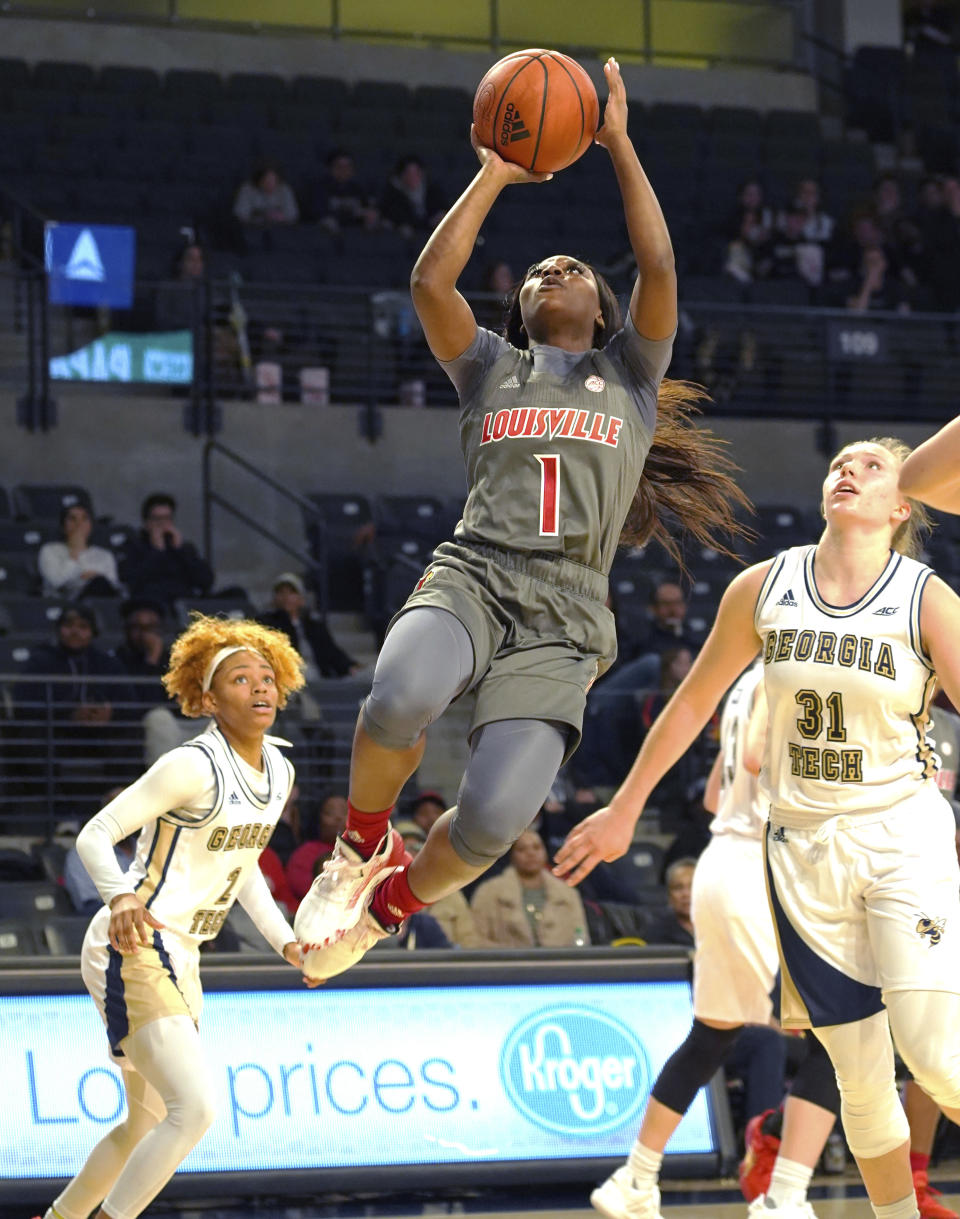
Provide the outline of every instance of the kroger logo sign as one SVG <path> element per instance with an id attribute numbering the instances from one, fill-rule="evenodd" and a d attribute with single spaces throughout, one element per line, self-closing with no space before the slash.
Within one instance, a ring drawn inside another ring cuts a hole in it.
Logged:
<path id="1" fill-rule="evenodd" d="M 500 1069 L 506 1092 L 515 1107 L 538 1126 L 560 1134 L 591 1135 L 615 1129 L 635 1115 L 645 1101 L 650 1085 L 650 1070 L 644 1047 L 629 1028 L 604 1013 L 587 1007 L 572 1006 L 544 1009 L 524 1020 L 509 1034 L 501 1054 Z"/>

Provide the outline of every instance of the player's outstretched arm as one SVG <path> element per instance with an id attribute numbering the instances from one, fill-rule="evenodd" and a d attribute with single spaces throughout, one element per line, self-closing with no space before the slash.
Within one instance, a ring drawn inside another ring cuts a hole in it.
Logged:
<path id="1" fill-rule="evenodd" d="M 587 817 L 571 830 L 556 856 L 553 873 L 576 885 L 599 863 L 623 856 L 632 841 L 635 826 L 654 787 L 694 742 L 730 685 L 756 655 L 760 642 L 754 628 L 753 613 L 759 591 L 770 565 L 769 561 L 750 568 L 735 577 L 722 598 L 713 627 L 689 673 L 654 722 L 627 777 L 612 798 L 609 806 Z"/>
<path id="2" fill-rule="evenodd" d="M 476 333 L 476 321 L 469 305 L 455 286 L 470 257 L 481 227 L 494 202 L 506 185 L 516 183 L 545 181 L 553 175 L 532 173 L 519 166 L 505 161 L 495 152 L 479 143 L 475 128 L 471 128 L 471 141 L 481 162 L 480 170 L 428 239 L 411 275 L 411 291 L 413 302 L 430 348 L 436 358 L 443 361 L 455 359 L 469 347 Z"/>
<path id="3" fill-rule="evenodd" d="M 677 284 L 674 255 L 667 225 L 653 189 L 642 168 L 627 131 L 627 103 L 626 90 L 617 61 L 612 57 L 603 65 L 609 93 L 604 112 L 604 121 L 595 138 L 610 154 L 621 192 L 629 237 L 639 273 L 630 300 L 631 317 L 639 334 L 651 340 L 670 338 L 677 328 Z"/>
<path id="4" fill-rule="evenodd" d="M 936 509 L 960 514 L 960 415 L 915 449 L 904 461 L 900 471 L 899 485 L 903 493 Z"/>
<path id="5" fill-rule="evenodd" d="M 947 696 L 956 708 L 960 705 L 960 654 L 955 644 L 960 635 L 960 599 L 954 590 L 938 577 L 932 575 L 924 588 L 921 602 L 920 625 L 922 643 L 931 659 L 938 678 Z"/>

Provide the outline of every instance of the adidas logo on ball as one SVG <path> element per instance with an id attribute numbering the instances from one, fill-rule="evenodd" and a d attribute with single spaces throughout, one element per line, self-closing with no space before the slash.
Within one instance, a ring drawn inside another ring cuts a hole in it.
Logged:
<path id="1" fill-rule="evenodd" d="M 531 134 L 513 103 L 508 103 L 505 109 L 503 122 L 501 127 L 500 142 L 505 145 L 529 138 Z"/>

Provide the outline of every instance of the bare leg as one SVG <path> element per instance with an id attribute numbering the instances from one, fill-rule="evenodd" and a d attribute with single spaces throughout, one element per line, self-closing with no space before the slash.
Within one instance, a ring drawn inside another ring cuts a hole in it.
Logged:
<path id="1" fill-rule="evenodd" d="M 865 1159 L 857 1158 L 857 1164 L 870 1200 L 874 1206 L 889 1205 L 914 1194 L 914 1184 L 909 1162 L 910 1143 L 908 1139 L 898 1147 L 880 1157 Z"/>
<path id="2" fill-rule="evenodd" d="M 425 733 L 411 748 L 404 750 L 387 749 L 374 741 L 363 726 L 361 713 L 356 726 L 351 760 L 349 794 L 350 804 L 362 811 L 377 812 L 394 806 L 404 784 L 419 766 L 425 747 Z"/>
<path id="3" fill-rule="evenodd" d="M 908 1080 L 905 1086 L 902 1099 L 910 1128 L 910 1150 L 928 1156 L 931 1152 L 940 1116 L 940 1110 L 937 1105 L 914 1080 Z"/>
<path id="4" fill-rule="evenodd" d="M 781 1144 L 778 1154 L 789 1160 L 811 1167 L 815 1166 L 836 1120 L 832 1112 L 808 1101 L 790 1096 L 785 1100 Z"/>
<path id="5" fill-rule="evenodd" d="M 432 904 L 451 893 L 459 890 L 484 873 L 494 861 L 484 866 L 474 866 L 463 860 L 452 847 L 449 837 L 449 828 L 456 810 L 450 808 L 432 826 L 425 844 L 417 854 L 408 870 L 408 879 L 411 889 L 418 899 L 428 904 Z"/>

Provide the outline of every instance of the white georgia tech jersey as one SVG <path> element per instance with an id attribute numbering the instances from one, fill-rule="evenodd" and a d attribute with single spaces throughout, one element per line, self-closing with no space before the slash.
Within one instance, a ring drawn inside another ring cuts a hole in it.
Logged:
<path id="1" fill-rule="evenodd" d="M 145 826 L 138 839 L 136 857 L 127 874 L 137 895 L 164 926 L 195 942 L 216 936 L 251 871 L 258 866 L 259 855 L 268 842 L 288 798 L 293 779 L 293 769 L 269 736 L 263 742 L 264 771 L 256 772 L 239 758 L 216 727 L 186 742 L 164 757 L 171 764 L 178 757 L 201 775 L 212 767 L 213 782 L 190 805 L 167 811 Z"/>
<path id="2" fill-rule="evenodd" d="M 767 821 L 769 804 L 760 795 L 757 777 L 742 764 L 747 728 L 756 692 L 763 679 L 763 665 L 759 659 L 741 675 L 728 692 L 720 721 L 720 749 L 722 760 L 721 784 L 716 815 L 709 826 L 713 835 L 731 833 L 760 839 Z"/>
<path id="3" fill-rule="evenodd" d="M 932 569 L 894 551 L 874 585 L 855 604 L 831 606 L 817 593 L 813 545 L 788 549 L 775 559 L 758 597 L 754 624 L 763 641 L 764 680 L 769 710 L 766 752 L 760 779 L 761 794 L 777 809 L 792 809 L 814 817 L 885 809 L 917 792 L 923 783 L 935 776 L 937 761 L 924 732 L 934 676 L 931 660 L 923 651 L 919 627 L 921 597 Z"/>

